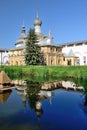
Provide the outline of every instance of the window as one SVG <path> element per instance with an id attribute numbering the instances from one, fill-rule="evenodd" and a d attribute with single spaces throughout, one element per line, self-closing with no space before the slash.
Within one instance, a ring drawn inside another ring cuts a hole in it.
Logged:
<path id="1" fill-rule="evenodd" d="M 65 61 L 65 57 L 63 57 L 63 61 Z"/>
<path id="2" fill-rule="evenodd" d="M 51 46 L 50 51 L 53 52 L 54 50 L 53 46 L 52 48 Z"/>
<path id="3" fill-rule="evenodd" d="M 83 61 L 85 65 L 86 62 L 86 56 L 83 56 Z"/>
<path id="4" fill-rule="evenodd" d="M 67 65 L 73 65 L 71 63 L 71 59 L 68 59 L 67 61 Z"/>
<path id="5" fill-rule="evenodd" d="M 80 65 L 80 59 L 78 58 L 76 62 L 76 65 Z"/>

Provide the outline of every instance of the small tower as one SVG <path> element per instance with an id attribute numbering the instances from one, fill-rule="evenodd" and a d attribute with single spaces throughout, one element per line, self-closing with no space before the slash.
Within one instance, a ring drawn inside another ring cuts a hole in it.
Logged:
<path id="1" fill-rule="evenodd" d="M 25 37 L 26 35 L 26 31 L 24 23 L 23 22 L 21 33 L 21 35 Z"/>
<path id="2" fill-rule="evenodd" d="M 26 44 L 27 34 L 26 36 L 26 31 L 24 23 L 23 23 L 21 31 L 21 35 L 18 40 L 17 40 L 15 45 L 17 46 L 15 47 L 20 47 L 25 45 Z"/>
<path id="3" fill-rule="evenodd" d="M 36 11 L 36 19 L 34 21 L 35 33 L 38 34 L 41 32 L 41 28 L 42 22 L 39 18 L 38 15 L 38 8 Z"/>

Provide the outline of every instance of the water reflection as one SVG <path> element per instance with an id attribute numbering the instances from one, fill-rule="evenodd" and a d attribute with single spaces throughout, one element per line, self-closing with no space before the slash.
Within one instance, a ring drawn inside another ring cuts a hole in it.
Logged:
<path id="1" fill-rule="evenodd" d="M 49 103 L 52 104 L 52 97 L 54 94 L 55 93 L 51 90 L 56 88 L 55 87 L 52 82 L 50 83 L 41 83 L 29 81 L 21 81 L 21 82 L 16 80 L 16 83 L 14 80 L 14 82 L 17 86 L 16 85 L 17 92 L 20 96 L 22 100 L 23 105 L 26 111 L 26 103 L 28 100 L 28 104 L 30 108 L 34 110 L 36 115 L 38 118 L 39 120 L 44 111 L 43 110 L 42 105 L 42 101 L 49 99 Z"/>
<path id="2" fill-rule="evenodd" d="M 84 90 L 83 99 L 82 97 L 81 107 L 86 115 L 87 115 L 87 88 L 85 88 Z"/>
<path id="3" fill-rule="evenodd" d="M 57 80 L 59 81 L 48 82 L 44 82 L 42 83 L 36 82 L 25 80 L 13 80 L 12 83 L 16 85 L 16 87 L 20 89 L 24 89 L 26 86 L 27 90 L 29 87 L 30 90 L 27 92 L 34 93 L 36 91 L 38 91 L 38 89 L 41 90 L 39 89 L 46 90 L 51 90 L 55 89 L 64 88 L 68 90 L 71 89 L 71 90 L 80 91 L 84 91 L 85 90 L 83 86 L 81 85 L 79 85 L 71 81 L 63 81 L 59 80 L 61 81 Z M 36 90 L 34 91 L 31 91 L 31 89 L 34 89 Z M 36 86 L 37 89 L 35 89 L 35 86 Z"/>
<path id="4" fill-rule="evenodd" d="M 52 91 L 60 88 L 68 90 L 78 91 L 82 91 L 83 93 L 84 89 L 83 86 L 79 86 L 73 82 L 71 81 L 62 81 L 46 82 L 42 83 L 30 81 L 26 80 L 27 81 L 21 80 L 13 80 L 15 81 L 11 81 L 16 85 L 17 92 L 20 96 L 22 100 L 24 108 L 26 109 L 26 100 L 28 100 L 28 103 L 31 109 L 34 109 L 35 112 L 38 117 L 40 117 L 43 112 L 42 103 L 40 103 L 44 100 L 49 99 L 49 103 L 52 104 L 52 96 L 54 96 L 54 91 Z M 86 98 L 86 96 L 84 97 Z M 86 101 L 86 99 L 84 100 Z"/>
<path id="5" fill-rule="evenodd" d="M 15 84 L 16 88 L 17 96 L 16 93 L 14 94 L 18 104 L 20 104 L 20 100 L 18 98 L 20 97 L 22 104 L 17 112 L 10 117 L 9 122 L 13 119 L 14 121 L 14 117 L 16 120 L 13 122 L 16 122 L 19 126 L 16 127 L 19 128 L 20 125 L 23 125 L 23 130 L 26 128 L 26 130 L 28 130 L 29 126 L 37 126 L 36 128 L 34 127 L 35 130 L 38 129 L 44 130 L 65 129 L 70 129 L 72 125 L 72 130 L 76 130 L 73 128 L 80 129 L 81 126 L 80 125 L 79 119 L 81 118 L 85 121 L 87 119 L 85 116 L 84 119 L 83 119 L 81 111 L 82 109 L 84 111 L 87 107 L 87 97 L 85 89 L 81 86 L 83 85 L 77 85 L 76 83 L 69 81 L 57 81 L 57 80 L 53 82 L 44 82 L 42 83 L 25 80 L 13 80 L 15 81 L 11 81 Z M 83 105 L 80 109 L 80 104 L 77 102 L 81 99 L 79 95 L 85 93 L 84 100 L 85 101 Z M 7 101 L 9 97 L 11 93 L 11 91 L 6 97 L 4 101 L 2 100 L 6 93 L 0 94 L 4 96 L 0 96 L 1 98 L 0 99 L 1 103 L 2 101 L 6 103 L 6 99 Z M 87 128 L 86 125 L 86 123 L 82 122 L 82 128 L 83 126 Z M 56 122 L 52 120 L 57 120 L 57 122 Z M 22 110 L 22 105 L 24 109 Z M 42 125 L 44 127 L 41 129 Z M 81 93 L 77 92 L 80 91 L 81 91 Z M 78 123 L 76 126 L 75 123 Z M 85 130 L 85 128 L 82 129 Z M 15 106 L 15 101 L 14 104 Z M 79 110 L 78 108 L 79 105 Z M 11 127 L 13 130 L 12 126 Z M 78 113 L 77 111 L 78 109 Z M 37 118 L 37 122 L 36 120 Z"/>
<path id="6" fill-rule="evenodd" d="M 40 99 L 40 95 L 39 95 L 41 87 L 41 86 L 38 82 L 26 81 L 27 89 L 26 90 L 28 101 L 29 104 L 31 109 L 34 109 L 37 116 L 40 117 L 41 116 L 43 112 L 41 103 Z"/>
<path id="7" fill-rule="evenodd" d="M 10 95 L 11 95 L 12 91 L 13 90 L 9 90 L 3 93 L 0 93 L 0 102 L 3 104 L 5 104 Z"/>

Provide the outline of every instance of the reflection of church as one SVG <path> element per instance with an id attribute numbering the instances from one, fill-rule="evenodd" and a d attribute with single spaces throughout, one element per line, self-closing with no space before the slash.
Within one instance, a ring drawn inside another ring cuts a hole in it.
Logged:
<path id="1" fill-rule="evenodd" d="M 54 96 L 54 92 L 50 90 L 51 91 L 47 90 L 43 90 L 41 89 L 38 93 L 34 94 L 34 97 L 32 93 L 29 95 L 28 96 L 27 87 L 26 89 L 27 85 L 26 87 L 21 85 L 18 86 L 18 84 L 16 90 L 18 95 L 20 96 L 22 102 L 22 106 L 23 105 L 25 112 L 27 108 L 27 104 L 28 102 L 28 106 L 32 109 L 33 109 L 35 113 L 38 118 L 39 119 L 43 113 L 44 112 L 43 107 L 43 101 L 45 100 L 49 100 L 49 104 L 52 104 L 52 97 Z M 25 92 L 26 90 L 26 94 Z"/>
<path id="2" fill-rule="evenodd" d="M 55 65 L 55 66 L 60 65 L 75 65 L 76 62 L 77 64 L 77 57 L 73 55 L 72 51 L 71 53 L 66 56 L 63 55 L 62 50 L 62 46 L 55 45 L 53 39 L 53 38 L 50 31 L 49 30 L 48 36 L 46 36 L 41 33 L 41 28 L 42 22 L 39 18 L 37 13 L 36 19 L 34 20 L 34 24 L 35 32 L 37 36 L 38 40 L 38 43 L 37 44 L 41 47 L 41 51 L 44 53 L 44 57 L 46 61 L 47 66 L 48 65 L 52 65 L 50 66 Z M 21 35 L 19 39 L 17 40 L 15 46 L 16 44 L 15 48 L 11 49 L 9 53 L 9 61 L 10 65 L 16 65 L 20 66 L 21 65 L 25 65 L 24 58 L 25 47 L 27 38 L 26 32 L 24 24 L 23 23 L 22 28 Z"/>
<path id="3" fill-rule="evenodd" d="M 10 91 L 6 91 L 5 93 L 0 93 L 0 102 L 4 104 L 7 100 L 11 94 L 12 90 L 8 90 Z"/>

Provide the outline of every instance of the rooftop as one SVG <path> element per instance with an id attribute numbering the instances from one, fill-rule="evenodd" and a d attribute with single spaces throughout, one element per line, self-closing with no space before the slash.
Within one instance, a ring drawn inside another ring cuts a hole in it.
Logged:
<path id="1" fill-rule="evenodd" d="M 87 44 L 87 40 L 82 40 L 82 41 L 70 42 L 58 44 L 58 45 L 62 46 L 66 46 L 67 44 L 67 46 L 72 45 L 76 45 Z"/>

